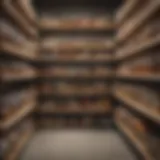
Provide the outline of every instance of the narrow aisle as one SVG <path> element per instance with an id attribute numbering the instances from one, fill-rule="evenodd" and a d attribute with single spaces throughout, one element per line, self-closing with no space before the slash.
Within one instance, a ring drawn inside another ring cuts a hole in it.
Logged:
<path id="1" fill-rule="evenodd" d="M 21 159 L 19 160 L 136 160 L 135 156 L 127 147 L 127 146 L 121 138 L 115 131 L 111 130 L 104 131 L 100 130 L 60 130 L 55 131 L 51 130 L 53 131 L 42 131 L 37 134 L 32 140 L 22 155 Z"/>

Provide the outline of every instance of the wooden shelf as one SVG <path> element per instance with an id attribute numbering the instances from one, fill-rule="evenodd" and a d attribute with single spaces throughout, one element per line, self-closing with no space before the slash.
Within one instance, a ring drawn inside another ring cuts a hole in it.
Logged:
<path id="1" fill-rule="evenodd" d="M 150 2 L 140 15 L 133 18 L 129 25 L 127 24 L 126 24 L 120 28 L 119 33 L 117 35 L 117 42 L 121 42 L 126 40 L 127 39 L 141 26 L 157 11 L 160 9 L 160 5 L 158 1 L 156 0 L 152 1 L 152 0 Z"/>
<path id="2" fill-rule="evenodd" d="M 46 97 L 44 96 L 51 97 L 58 97 L 56 98 L 60 97 L 58 98 L 63 97 L 85 97 L 83 98 L 87 97 L 85 98 L 90 97 L 98 97 L 96 96 L 100 97 L 98 96 L 104 96 L 109 94 L 109 91 L 102 93 L 97 93 L 85 94 L 79 93 L 81 94 L 63 94 L 59 93 L 51 94 L 43 94 L 41 91 L 41 96 L 42 96 Z"/>
<path id="3" fill-rule="evenodd" d="M 41 58 L 40 60 L 40 58 L 36 61 L 37 65 L 46 65 L 44 66 L 48 65 L 46 66 L 51 65 L 68 65 L 66 66 L 71 65 L 80 65 L 87 66 L 94 65 L 98 65 L 102 66 L 103 65 L 107 65 L 112 63 L 115 61 L 111 58 L 109 58 L 105 60 L 106 59 L 102 60 L 72 60 L 74 59 L 66 60 L 50 60 L 52 59 L 48 60 L 44 60 Z"/>
<path id="4" fill-rule="evenodd" d="M 19 13 L 22 13 L 26 19 L 36 27 L 37 25 L 38 27 L 37 21 L 37 17 L 38 17 L 32 5 L 31 0 L 17 0 L 12 3 L 15 3 L 17 5 L 17 9 L 21 12 Z"/>
<path id="5" fill-rule="evenodd" d="M 147 42 L 142 42 L 141 44 L 135 45 L 128 47 L 126 47 L 123 51 L 119 51 L 119 53 L 117 53 L 116 57 L 116 61 L 119 61 L 131 58 L 137 56 L 141 56 L 145 50 L 150 49 L 152 48 L 160 45 L 160 35 L 152 39 L 145 41 Z"/>
<path id="6" fill-rule="evenodd" d="M 79 109 L 75 110 L 70 109 L 66 110 L 62 110 L 48 111 L 36 111 L 37 114 L 43 114 L 58 115 L 75 115 L 73 114 L 77 115 L 75 114 L 82 115 L 99 115 L 103 114 L 103 115 L 107 113 L 108 111 L 109 113 L 111 109 L 109 108 L 105 108 L 105 107 L 100 109 L 94 110 L 95 109 L 85 110 L 86 109 L 80 110 L 81 109 L 77 110 Z"/>
<path id="7" fill-rule="evenodd" d="M 133 99 L 129 97 L 127 93 L 121 89 L 119 89 L 118 86 L 116 90 L 114 90 L 114 96 L 118 98 L 120 100 L 127 104 L 127 106 L 135 110 L 140 113 L 144 116 L 151 120 L 160 125 L 160 111 L 159 113 L 156 111 L 149 109 L 143 104 L 134 100 Z"/>
<path id="8" fill-rule="evenodd" d="M 56 38 L 45 38 L 42 43 L 41 50 L 44 51 L 56 53 L 61 52 L 65 53 L 72 52 L 78 52 L 80 53 L 84 51 L 88 52 L 93 51 L 107 51 L 115 48 L 115 44 L 114 40 L 108 39 L 104 39 L 103 37 L 103 41 L 99 39 L 95 39 L 96 41 L 96 42 L 92 40 L 92 44 L 90 37 L 89 39 L 85 39 L 82 41 L 78 39 L 74 39 L 73 37 L 72 41 L 70 38 L 67 42 L 67 40 L 62 38 L 57 41 L 54 39 Z M 55 42 L 57 43 L 56 46 L 55 44 L 54 46 Z M 76 41 L 76 44 L 72 44 L 75 43 Z M 83 44 L 80 43 L 84 42 L 83 43 Z"/>
<path id="9" fill-rule="evenodd" d="M 51 79 L 58 80 L 63 79 L 61 80 L 65 79 L 63 80 L 67 79 L 65 80 L 69 79 L 67 80 L 73 80 L 71 79 L 76 80 L 100 80 L 104 79 L 102 80 L 107 79 L 105 80 L 112 78 L 112 76 L 111 75 L 108 75 L 104 76 L 100 76 L 102 77 L 98 76 L 93 76 L 95 77 L 87 76 L 89 77 L 85 76 L 84 77 L 82 76 L 42 76 L 44 77 L 40 76 L 37 78 L 44 79 Z"/>
<path id="10" fill-rule="evenodd" d="M 5 76 L 1 75 L 0 79 L 2 84 L 3 83 L 8 83 L 15 82 L 26 81 L 33 80 L 37 78 L 36 75 L 36 74 L 30 72 L 26 73 L 28 72 L 24 70 L 25 71 L 25 75 L 24 72 L 22 75 L 18 74 L 16 76 L 14 75 L 15 76 L 11 75 L 3 75 Z"/>
<path id="11" fill-rule="evenodd" d="M 123 7 L 119 7 L 121 8 L 117 11 L 116 16 L 116 21 L 118 24 L 122 24 L 128 16 L 134 9 L 137 4 L 138 4 L 139 0 L 125 0 L 127 1 L 123 3 L 126 3 L 121 6 Z"/>
<path id="12" fill-rule="evenodd" d="M 38 33 L 35 27 L 32 27 L 26 20 L 22 15 L 23 14 L 19 13 L 17 9 L 13 6 L 12 1 L 13 0 L 3 0 L 2 5 L 2 6 L 9 16 L 18 24 L 21 29 L 25 34 L 33 39 L 37 39 L 38 35 Z"/>
<path id="13" fill-rule="evenodd" d="M 15 145 L 7 155 L 5 158 L 5 160 L 17 160 L 18 157 L 24 147 L 30 138 L 33 133 L 33 130 L 27 130 L 29 131 L 25 132 L 24 133 L 19 139 Z"/>
<path id="14" fill-rule="evenodd" d="M 102 28 L 100 29 L 92 29 L 94 28 L 88 29 L 80 29 L 76 28 L 64 29 L 56 28 L 58 29 L 47 30 L 43 30 L 41 29 L 40 35 L 43 37 L 47 37 L 52 35 L 53 36 L 71 36 L 69 35 L 76 36 L 83 36 L 81 35 L 90 36 L 95 36 L 104 38 L 108 36 L 109 37 L 113 36 L 115 34 L 116 30 L 116 29 L 113 28 L 109 30 L 107 29 Z"/>
<path id="15" fill-rule="evenodd" d="M 56 77 L 58 78 L 54 77 L 47 77 L 49 78 L 45 77 L 39 77 L 37 80 L 40 82 L 45 82 L 43 81 L 51 83 L 57 83 L 57 81 L 64 82 L 72 82 L 76 84 L 81 83 L 85 83 L 83 84 L 90 82 L 103 82 L 107 83 L 112 80 L 112 77 L 102 78 L 82 78 L 84 77 L 80 78 L 76 77 L 77 78 L 72 78 L 60 77 L 62 78 L 58 77 L 60 78 Z"/>
<path id="16" fill-rule="evenodd" d="M 85 91 L 82 93 L 75 93 L 77 92 L 73 93 L 66 93 L 60 92 L 62 93 L 58 92 L 57 93 L 53 91 L 54 92 L 50 94 L 44 93 L 42 92 L 44 91 L 39 90 L 41 91 L 41 95 L 48 96 L 63 97 L 82 97 L 80 96 L 86 97 L 84 96 L 88 97 L 93 96 L 106 95 L 110 92 L 109 91 L 106 86 L 106 90 L 98 93 L 93 93 L 95 92 L 90 93 L 86 93 Z"/>
<path id="17" fill-rule="evenodd" d="M 125 75 L 121 74 L 117 74 L 116 77 L 116 79 L 121 79 L 135 81 L 151 82 L 160 83 L 160 75 L 127 75 L 123 74 Z"/>
<path id="18" fill-rule="evenodd" d="M 127 128 L 127 126 L 117 118 L 115 120 L 117 126 L 120 130 L 120 131 L 124 133 L 125 135 L 131 142 L 135 147 L 142 155 L 145 159 L 146 160 L 155 160 L 149 153 L 149 152 L 145 145 L 140 141 L 139 140 L 131 130 Z"/>
<path id="19" fill-rule="evenodd" d="M 1 52 L 3 52 L 9 55 L 20 58 L 28 60 L 35 60 L 37 55 L 36 55 L 37 53 L 27 48 L 27 45 L 26 47 L 16 44 L 10 42 L 6 42 L 2 41 L 0 47 Z"/>
<path id="20" fill-rule="evenodd" d="M 16 112 L 11 115 L 5 119 L 4 120 L 0 120 L 0 130 L 6 130 L 8 129 L 17 123 L 30 113 L 32 112 L 36 104 L 36 102 L 32 101 L 30 102 L 29 102 L 23 105 L 19 110 L 19 111 Z"/>
<path id="21" fill-rule="evenodd" d="M 72 96 L 66 95 L 65 96 L 59 95 L 48 95 L 44 94 L 39 96 L 39 99 L 42 100 L 49 100 L 47 99 L 52 100 L 58 100 L 58 101 L 63 99 L 64 100 L 69 100 L 74 99 L 75 100 L 90 99 L 94 99 L 94 100 L 98 99 L 102 99 L 107 98 L 110 94 L 110 92 L 109 92 L 105 94 L 93 95 L 87 95 L 89 96 L 83 95 L 76 95 Z"/>
<path id="22" fill-rule="evenodd" d="M 90 52 L 107 52 L 113 49 L 114 49 L 115 46 L 113 45 L 115 44 L 108 46 L 104 48 L 98 48 L 100 47 L 94 48 L 88 48 L 84 47 L 75 49 L 73 48 L 74 49 L 69 49 L 63 50 L 65 49 L 61 50 L 60 48 L 60 50 L 53 47 L 43 47 L 42 45 L 42 51 L 46 52 L 61 53 L 69 53 L 74 52 L 75 53 Z"/>

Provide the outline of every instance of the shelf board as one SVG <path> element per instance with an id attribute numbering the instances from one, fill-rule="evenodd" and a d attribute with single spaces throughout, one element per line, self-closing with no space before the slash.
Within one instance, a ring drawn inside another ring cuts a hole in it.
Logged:
<path id="1" fill-rule="evenodd" d="M 4 0 L 2 4 L 2 6 L 6 13 L 16 22 L 26 35 L 34 39 L 37 39 L 38 35 L 38 33 L 35 27 L 32 27 L 24 18 L 21 13 L 19 13 L 17 9 L 13 6 L 12 1 L 13 0 Z"/>
<path id="2" fill-rule="evenodd" d="M 0 121 L 0 130 L 6 130 L 8 129 L 17 123 L 30 113 L 32 112 L 36 104 L 34 101 L 30 101 L 32 102 L 29 102 L 25 104 L 15 113 L 14 113 L 6 118 L 7 119 L 1 120 Z"/>
<path id="3" fill-rule="evenodd" d="M 53 78 L 55 77 L 49 78 L 44 78 L 41 77 L 36 80 L 43 83 L 44 81 L 46 82 L 53 83 L 57 83 L 57 81 L 62 82 L 73 82 L 75 84 L 82 83 L 86 84 L 87 83 L 102 82 L 106 83 L 106 84 L 112 80 L 112 77 L 104 78 L 63 78 L 65 77 L 57 78 Z"/>
<path id="4" fill-rule="evenodd" d="M 160 5 L 158 1 L 156 0 L 152 1 L 152 0 L 150 2 L 143 12 L 138 16 L 133 18 L 132 22 L 132 26 L 130 23 L 128 28 L 128 25 L 124 25 L 126 26 L 122 28 L 121 27 L 117 36 L 117 42 L 121 42 L 126 40 L 127 39 L 133 34 L 134 34 L 137 29 L 145 23 L 143 22 L 146 22 L 154 13 L 160 9 Z"/>
<path id="5" fill-rule="evenodd" d="M 121 6 L 123 7 L 120 7 L 120 10 L 119 8 L 116 14 L 116 21 L 118 24 L 122 24 L 128 16 L 134 9 L 137 4 L 138 4 L 139 0 L 125 0 L 127 1 L 123 3 L 126 3 Z"/>
<path id="6" fill-rule="evenodd" d="M 6 75 L 8 76 L 3 75 L 5 76 L 1 75 L 0 79 L 1 83 L 6 84 L 4 83 L 18 82 L 23 81 L 27 81 L 32 80 L 37 78 L 36 75 L 37 74 L 29 73 L 27 75 L 27 71 L 25 75 L 24 74 L 22 75 L 18 75 L 17 73 L 16 77 L 14 74 L 14 76 L 12 75 L 10 76 Z"/>
<path id="7" fill-rule="evenodd" d="M 67 50 L 62 49 L 64 50 L 58 50 L 57 48 L 57 50 L 53 47 L 54 48 L 49 47 L 41 46 L 41 51 L 39 52 L 43 53 L 45 52 L 62 54 L 60 53 L 68 54 L 73 53 L 78 54 L 76 53 L 81 53 L 81 54 L 85 52 L 88 53 L 100 53 L 98 52 L 105 53 L 112 52 L 115 47 L 115 44 L 113 44 L 113 46 L 105 48 L 96 48 L 98 49 L 92 48 L 85 48 L 85 47 L 69 50 L 69 49 Z"/>
<path id="8" fill-rule="evenodd" d="M 23 137 L 20 137 L 18 141 L 17 141 L 15 145 L 7 155 L 5 158 L 5 160 L 17 160 L 17 159 L 21 152 L 24 147 L 27 143 L 33 133 L 33 131 L 31 130 L 29 130 L 25 132 L 24 133 L 22 136 Z"/>
<path id="9" fill-rule="evenodd" d="M 141 154 L 145 159 L 146 160 L 155 160 L 149 153 L 149 152 L 143 143 L 139 141 L 139 140 L 131 130 L 127 128 L 127 126 L 121 122 L 117 117 L 115 121 L 117 126 L 120 130 L 120 131 L 124 133 L 125 135 L 131 142 L 135 147 Z"/>
<path id="10" fill-rule="evenodd" d="M 113 45 L 109 45 L 111 46 L 108 46 L 104 48 L 97 48 L 99 47 L 95 48 L 84 48 L 86 47 L 79 48 L 75 49 L 77 48 L 73 49 L 75 48 L 71 49 L 65 49 L 67 50 L 63 49 L 64 50 L 53 48 L 55 47 L 50 48 L 52 47 L 46 47 L 42 46 L 41 50 L 45 52 L 50 52 L 57 53 L 61 52 L 59 53 L 72 53 L 70 52 L 74 53 L 72 52 L 76 53 L 91 52 L 108 52 L 114 49 L 116 47 Z"/>
<path id="11" fill-rule="evenodd" d="M 101 33 L 105 32 L 104 33 L 108 32 L 108 33 L 115 30 L 116 28 L 114 25 L 102 28 L 91 28 L 93 27 L 87 28 L 73 28 L 75 27 L 71 28 L 73 27 L 69 28 L 57 28 L 59 27 L 55 28 L 51 28 L 44 26 L 46 24 L 42 24 L 44 25 L 40 28 L 42 32 L 55 32 L 68 33 L 66 32 L 75 33 L 84 33 L 82 32 L 86 33 L 84 32 L 93 33 Z"/>
<path id="12" fill-rule="evenodd" d="M 52 59 L 48 60 L 43 60 L 41 57 L 41 59 L 39 58 L 36 62 L 37 65 L 43 65 L 47 66 L 52 65 L 62 65 L 60 66 L 64 65 L 62 66 L 66 65 L 67 66 L 74 65 L 78 66 L 76 65 L 91 66 L 98 65 L 102 66 L 103 65 L 107 65 L 113 63 L 114 61 L 111 57 L 109 60 L 109 58 L 105 60 L 106 59 L 102 60 L 72 60 L 74 59 L 68 60 L 50 60 Z"/>
<path id="13" fill-rule="evenodd" d="M 95 99 L 99 98 L 97 99 L 101 98 L 105 98 L 109 96 L 111 94 L 109 92 L 105 94 L 93 95 L 71 95 L 73 96 L 66 95 L 62 96 L 64 95 L 50 95 L 42 94 L 39 96 L 40 100 L 49 99 L 53 100 L 57 100 L 68 99 L 66 100 L 71 99 L 79 99 L 77 100 L 82 99 Z"/>
<path id="14" fill-rule="evenodd" d="M 36 53 L 33 52 L 33 54 L 30 54 L 31 51 L 26 48 L 28 47 L 23 47 L 23 46 L 21 47 L 20 45 L 9 42 L 3 42 L 2 40 L 0 47 L 1 52 L 5 53 L 12 56 L 28 60 L 34 60 L 36 57 Z"/>
<path id="15" fill-rule="evenodd" d="M 55 38 L 44 38 L 43 42 L 41 44 L 41 50 L 49 52 L 58 53 L 58 52 L 69 53 L 73 52 L 77 53 L 94 51 L 101 52 L 99 51 L 103 52 L 111 50 L 115 48 L 115 43 L 113 38 L 112 40 L 108 38 L 103 38 L 103 41 L 98 41 L 101 39 L 97 39 L 96 42 L 90 42 L 91 39 L 84 39 L 83 44 L 82 43 L 79 47 L 78 44 L 79 43 L 83 42 L 82 41 L 78 39 L 78 40 L 73 37 L 73 39 L 68 41 L 63 39 L 64 38 L 59 39 L 58 43 L 55 40 Z M 73 43 L 73 46 L 70 46 L 71 43 L 75 42 L 77 46 L 76 47 Z M 52 45 L 56 43 L 55 42 L 58 44 L 54 45 Z M 70 47 L 67 47 L 68 46 Z"/>
<path id="16" fill-rule="evenodd" d="M 83 110 L 72 110 L 71 109 L 69 110 L 64 111 L 66 110 L 59 110 L 55 111 L 57 110 L 53 111 L 36 111 L 37 114 L 43 114 L 58 115 L 103 115 L 108 113 L 109 111 L 110 113 L 110 109 L 106 108 L 104 108 L 100 109 L 98 111 L 98 109 L 94 111 L 95 110 L 85 110 L 87 111 Z"/>
<path id="17" fill-rule="evenodd" d="M 152 48 L 160 45 L 160 35 L 159 35 L 154 38 L 141 43 L 142 44 L 139 44 L 135 46 L 135 45 L 128 47 L 126 47 L 126 49 L 117 53 L 116 57 L 116 61 L 119 61 L 131 58 L 137 56 L 141 56 L 141 55 L 146 53 L 143 53 L 145 50 L 150 49 Z"/>
<path id="18" fill-rule="evenodd" d="M 120 79 L 131 80 L 137 81 L 150 82 L 160 83 L 160 75 L 127 75 L 123 74 L 125 75 L 121 74 L 117 74 L 116 77 L 116 79 Z"/>
<path id="19" fill-rule="evenodd" d="M 16 3 L 17 7 L 17 8 L 20 12 L 21 13 L 22 13 L 27 20 L 35 26 L 38 26 L 37 19 L 38 16 L 37 15 L 33 7 L 31 0 L 17 0 L 12 3 Z"/>
<path id="20" fill-rule="evenodd" d="M 41 91 L 41 95 L 43 96 L 47 96 L 60 97 L 89 97 L 103 95 L 101 96 L 106 95 L 110 94 L 109 93 L 108 89 L 106 87 L 106 91 L 104 92 L 96 93 L 92 93 L 94 92 L 86 94 L 85 92 L 83 93 L 58 93 L 60 92 L 55 93 L 55 92 L 51 94 L 46 94 L 42 92 L 44 91 L 39 90 Z"/>
<path id="21" fill-rule="evenodd" d="M 54 81 L 64 80 L 68 80 L 73 81 L 71 80 L 76 81 L 81 81 L 94 80 L 92 81 L 97 80 L 107 80 L 112 78 L 111 74 L 110 76 L 108 75 L 109 76 L 100 77 L 96 76 L 98 77 L 87 77 L 77 76 L 73 77 L 75 76 L 71 77 L 63 76 L 59 76 L 53 77 L 55 76 L 50 77 L 42 76 L 44 77 L 39 76 L 38 78 L 40 78 L 42 80 L 49 80 L 50 79 Z"/>
<path id="22" fill-rule="evenodd" d="M 93 37 L 94 36 L 105 38 L 108 37 L 106 38 L 110 37 L 112 38 L 114 34 L 115 36 L 116 30 L 114 29 L 109 29 L 111 30 L 103 29 L 75 29 L 77 28 L 69 29 L 62 29 L 58 28 L 60 29 L 56 28 L 58 29 L 46 30 L 41 29 L 40 32 L 40 36 L 45 37 L 52 36 L 50 35 L 55 36 L 74 36 L 72 37 L 79 36 L 83 36 L 81 35 L 89 36 Z"/>
<path id="23" fill-rule="evenodd" d="M 118 86 L 117 88 L 114 92 L 114 96 L 118 98 L 120 100 L 127 104 L 127 106 L 142 114 L 142 115 L 151 120 L 160 125 L 160 113 L 159 113 L 156 111 L 148 109 L 145 105 L 139 102 L 137 102 L 129 97 L 124 91 L 121 90 L 123 89 L 118 89 Z"/>

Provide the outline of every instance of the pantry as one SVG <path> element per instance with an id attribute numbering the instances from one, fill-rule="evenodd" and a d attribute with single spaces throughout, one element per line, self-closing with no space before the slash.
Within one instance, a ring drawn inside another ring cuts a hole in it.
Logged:
<path id="1" fill-rule="evenodd" d="M 52 1 L 48 0 L 1 0 L 0 37 L 0 109 L 0 158 L 3 160 L 69 160 L 73 159 L 100 160 L 114 160 L 118 159 L 123 160 L 160 160 L 160 155 L 159 151 L 160 145 L 160 59 L 160 2 L 157 0 L 99 0 L 98 2 L 94 0 L 83 0 L 79 1 L 67 0 L 56 0 Z"/>

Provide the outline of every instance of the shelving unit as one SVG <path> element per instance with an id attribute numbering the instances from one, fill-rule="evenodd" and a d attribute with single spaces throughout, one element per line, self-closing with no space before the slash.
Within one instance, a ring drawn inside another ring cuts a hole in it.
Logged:
<path id="1" fill-rule="evenodd" d="M 156 137 L 158 142 L 159 137 L 158 132 L 160 125 L 160 114 L 158 106 L 160 105 L 159 98 L 159 86 L 160 81 L 159 72 L 160 72 L 159 67 L 160 65 L 158 56 L 159 52 L 160 41 L 159 34 L 160 36 L 160 31 L 154 27 L 159 25 L 157 18 L 160 12 L 160 2 L 150 0 L 144 1 L 131 0 L 126 2 L 118 11 L 116 17 L 117 24 L 119 27 L 116 38 L 117 45 L 117 49 L 115 53 L 115 68 L 116 72 L 115 77 L 115 83 L 112 89 L 112 93 L 115 100 L 116 109 L 115 118 L 115 122 L 118 128 L 133 145 L 145 160 L 155 160 L 159 159 L 159 155 L 157 150 L 158 146 L 157 142 L 152 140 Z M 154 148 L 152 144 L 152 143 L 154 143 Z"/>
<path id="2" fill-rule="evenodd" d="M 102 1 L 97 6 L 97 1 L 82 1 L 76 2 L 72 1 L 68 2 L 63 1 L 35 1 L 36 10 L 34 9 L 32 0 L 1 0 L 0 33 L 1 37 L 0 46 L 0 80 L 1 84 L 0 99 L 0 131 L 0 139 L 4 143 L 10 141 L 7 147 L 2 145 L 2 151 L 5 151 L 3 160 L 16 160 L 24 147 L 34 132 L 34 126 L 32 123 L 36 123 L 36 129 L 47 128 L 100 128 L 107 128 L 109 123 L 115 123 L 118 130 L 123 133 L 140 153 L 145 160 L 159 160 L 160 137 L 159 133 L 160 125 L 160 86 L 160 58 L 159 54 L 160 44 L 160 2 L 157 0 L 125 0 L 124 4 L 117 12 L 115 16 L 113 9 L 120 0 Z M 33 125 L 26 125 L 30 122 Z M 124 87 L 130 85 L 133 87 Z"/>
<path id="3" fill-rule="evenodd" d="M 67 15 L 71 15 L 70 10 L 66 10 L 66 15 L 62 16 L 60 12 L 61 17 L 55 17 L 53 12 L 49 17 L 49 10 L 46 15 L 42 13 L 39 23 L 41 39 L 41 45 L 40 56 L 38 60 L 37 64 L 39 68 L 39 78 L 42 85 L 45 84 L 57 83 L 58 82 L 64 83 L 72 82 L 76 85 L 81 85 L 87 83 L 87 85 L 91 85 L 92 82 L 101 84 L 101 82 L 106 83 L 108 86 L 112 77 L 112 71 L 109 67 L 112 65 L 113 61 L 113 54 L 112 54 L 115 44 L 114 45 L 113 35 L 115 31 L 116 27 L 112 18 L 105 20 L 106 15 L 104 14 L 104 18 L 101 23 L 97 23 L 97 27 L 93 25 L 94 21 L 94 13 L 88 9 L 87 10 L 88 15 L 93 15 L 87 17 L 81 16 L 81 11 L 77 10 L 75 14 L 76 18 Z M 89 117 L 93 115 L 106 116 L 113 114 L 107 107 L 103 106 L 99 109 L 98 108 L 94 110 L 88 108 L 70 109 L 66 107 L 66 110 L 59 110 L 57 105 L 57 109 L 52 112 L 40 112 L 37 107 L 36 115 L 40 114 L 42 117 L 46 115 L 50 115 L 50 117 L 61 116 L 80 116 Z M 105 98 L 107 99 L 110 95 L 109 90 L 105 93 L 94 93 L 89 94 L 85 93 L 75 94 L 77 93 L 69 94 L 57 94 L 59 93 L 48 94 L 41 92 L 40 99 L 44 99 L 46 103 L 48 100 L 57 101 L 65 100 L 68 101 L 75 101 L 78 105 L 82 101 Z M 66 67 L 74 68 L 78 67 L 84 69 L 100 67 L 104 67 L 109 68 L 110 73 L 109 73 L 104 76 L 96 75 L 98 76 L 93 76 L 93 74 L 83 75 L 77 71 L 72 71 L 78 73 L 70 75 L 68 71 L 65 75 L 56 75 L 55 72 L 50 73 L 45 70 L 49 68 L 51 69 L 57 67 L 64 67 L 65 70 L 70 69 Z M 103 53 L 103 58 L 99 59 L 95 57 L 92 57 L 96 54 L 100 54 Z M 84 19 L 85 17 L 86 21 L 81 23 L 79 22 L 75 25 L 78 19 Z M 83 54 L 85 58 L 76 58 L 82 54 Z M 108 57 L 104 55 L 104 54 L 108 54 Z"/>
<path id="4" fill-rule="evenodd" d="M 1 151 L 0 159 L 7 160 L 17 160 L 24 147 L 28 141 L 31 137 L 33 133 L 34 128 L 32 123 L 31 116 L 36 106 L 36 94 L 33 86 L 30 81 L 37 78 L 36 68 L 31 64 L 36 58 L 38 50 L 38 31 L 36 21 L 37 23 L 37 16 L 35 13 L 30 0 L 2 0 L 1 2 L 0 33 L 1 37 L 0 48 L 0 65 L 1 77 L 0 75 L 1 86 L 0 84 L 1 89 L 0 93 L 1 95 L 0 104 L 1 108 L 0 113 L 0 127 Z"/>

